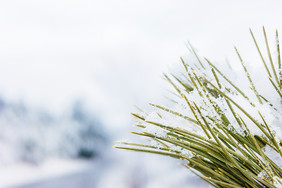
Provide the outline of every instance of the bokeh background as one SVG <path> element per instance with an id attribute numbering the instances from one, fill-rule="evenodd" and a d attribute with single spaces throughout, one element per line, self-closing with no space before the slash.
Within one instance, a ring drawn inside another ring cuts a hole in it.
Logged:
<path id="1" fill-rule="evenodd" d="M 165 103 L 166 84 L 161 78 L 162 72 L 168 71 L 178 63 L 180 55 L 189 57 L 189 51 L 186 46 L 188 39 L 194 46 L 200 55 L 217 62 L 229 61 L 232 66 L 236 68 L 238 63 L 232 45 L 237 46 L 246 60 L 255 66 L 259 58 L 248 30 L 250 26 L 261 44 L 263 43 L 262 26 L 264 25 L 269 35 L 270 43 L 274 43 L 276 28 L 282 32 L 282 3 L 278 0 L 225 1 L 221 0 L 181 0 L 177 1 L 167 0 L 58 0 L 15 0 L 5 1 L 1 0 L 0 5 L 0 187 L 51 188 L 55 187 L 82 188 L 135 188 L 208 187 L 186 169 L 180 166 L 176 160 L 164 157 L 116 150 L 112 148 L 115 140 L 130 139 L 129 132 L 133 127 L 134 120 L 129 113 L 136 110 L 134 105 L 147 109 L 147 102 Z"/>

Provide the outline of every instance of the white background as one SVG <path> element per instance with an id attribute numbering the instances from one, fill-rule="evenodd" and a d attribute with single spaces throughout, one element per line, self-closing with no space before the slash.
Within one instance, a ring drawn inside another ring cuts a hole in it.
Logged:
<path id="1" fill-rule="evenodd" d="M 268 32 L 270 42 L 274 41 L 275 28 L 282 30 L 282 24 L 281 1 L 267 0 L 246 1 L 200 0 L 141 0 L 28 0 L 13 0 L 9 1 L 0 1 L 0 94 L 6 98 L 14 100 L 24 100 L 31 104 L 48 108 L 55 112 L 62 112 L 73 99 L 82 98 L 93 107 L 93 111 L 101 116 L 107 124 L 124 126 L 128 119 L 133 104 L 141 105 L 159 97 L 162 92 L 159 83 L 161 73 L 166 70 L 167 65 L 179 62 L 179 57 L 189 53 L 184 44 L 188 40 L 199 50 L 200 54 L 216 61 L 224 61 L 226 57 L 233 60 L 234 56 L 233 44 L 237 45 L 243 56 L 251 59 L 254 55 L 258 57 L 247 28 L 252 27 L 260 43 L 263 43 L 261 28 L 264 24 Z"/>

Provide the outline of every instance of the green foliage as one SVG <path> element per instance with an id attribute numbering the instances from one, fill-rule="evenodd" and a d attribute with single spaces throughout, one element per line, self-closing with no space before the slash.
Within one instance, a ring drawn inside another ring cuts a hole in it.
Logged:
<path id="1" fill-rule="evenodd" d="M 278 160 L 282 161 L 282 140 L 277 139 L 280 133 L 276 133 L 272 130 L 272 126 L 267 122 L 264 114 L 258 110 L 257 106 L 264 105 L 278 113 L 279 107 L 277 110 L 269 101 L 259 93 L 251 77 L 243 60 L 236 47 L 234 47 L 246 75 L 250 88 L 253 93 L 253 97 L 245 93 L 245 88 L 240 88 L 213 64 L 206 57 L 203 63 L 190 44 L 199 66 L 190 66 L 181 58 L 185 71 L 185 79 L 180 76 L 170 75 L 165 75 L 166 80 L 174 87 L 177 97 L 187 105 L 189 113 L 185 114 L 169 108 L 160 105 L 150 104 L 155 108 L 171 115 L 189 122 L 189 126 L 197 127 L 202 133 L 193 131 L 177 124 L 172 126 L 165 123 L 165 121 L 155 121 L 148 118 L 149 115 L 143 112 L 139 114 L 131 114 L 141 121 L 135 125 L 144 130 L 140 132 L 131 132 L 136 135 L 149 138 L 159 143 L 158 145 L 152 144 L 143 144 L 124 142 L 119 142 L 116 148 L 121 149 L 158 154 L 184 160 L 183 165 L 215 187 L 253 187 L 257 188 L 264 187 L 268 187 L 273 188 L 282 186 L 282 170 L 276 159 L 274 162 L 264 148 L 269 147 L 275 155 L 280 157 Z M 273 89 L 273 97 L 282 98 L 281 87 L 282 89 L 280 50 L 278 38 L 278 32 L 276 32 L 277 42 L 276 46 L 277 54 L 277 66 L 273 61 L 269 46 L 265 30 L 263 27 L 263 31 L 269 60 L 269 65 L 267 65 L 251 29 L 250 32 L 264 66 L 266 74 L 269 80 L 269 84 Z M 155 134 L 147 129 L 150 125 L 164 131 L 166 134 Z M 239 96 L 244 99 L 250 106 L 252 112 L 236 100 Z M 200 103 L 190 96 L 192 92 L 197 93 L 202 102 Z M 157 114 L 159 119 L 165 119 L 162 114 Z M 260 134 L 253 131 L 254 126 L 259 130 Z M 254 111 L 258 114 L 259 119 L 253 115 Z M 227 105 L 227 109 L 223 109 L 222 104 Z M 242 131 L 238 131 L 238 126 Z M 209 71 L 211 76 L 207 74 Z"/>

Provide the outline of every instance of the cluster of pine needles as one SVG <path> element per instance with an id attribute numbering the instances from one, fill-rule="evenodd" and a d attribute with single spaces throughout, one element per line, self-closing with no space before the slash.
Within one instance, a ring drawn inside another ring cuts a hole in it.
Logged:
<path id="1" fill-rule="evenodd" d="M 198 134 L 182 127 L 174 126 L 170 126 L 157 122 L 146 120 L 145 114 L 131 114 L 145 123 L 136 124 L 144 131 L 131 133 L 152 139 L 158 142 L 160 146 L 152 144 L 144 144 L 125 142 L 120 142 L 115 148 L 163 155 L 184 160 L 183 165 L 208 183 L 215 187 L 241 188 L 242 187 L 250 188 L 252 187 L 257 188 L 266 187 L 273 188 L 282 186 L 282 168 L 266 155 L 264 148 L 266 146 L 271 147 L 274 152 L 282 159 L 282 140 L 278 140 L 275 134 L 280 134 L 273 131 L 262 113 L 257 110 L 251 101 L 255 100 L 260 104 L 267 104 L 270 108 L 274 108 L 267 99 L 258 92 L 243 60 L 236 47 L 235 50 L 238 56 L 248 80 L 250 88 L 254 95 L 254 99 L 250 98 L 245 94 L 243 89 L 237 86 L 218 68 L 210 61 L 206 58 L 201 60 L 191 45 L 192 51 L 196 58 L 199 70 L 202 70 L 203 74 L 199 75 L 181 58 L 186 74 L 187 79 L 185 82 L 178 77 L 165 75 L 165 77 L 174 88 L 176 93 L 188 106 L 194 117 L 189 117 L 186 115 L 160 105 L 150 104 L 154 107 L 184 119 L 190 122 L 191 126 L 197 126 L 201 128 L 205 135 Z M 282 83 L 280 49 L 278 38 L 278 33 L 276 30 L 276 43 L 277 59 L 275 62 L 271 53 L 265 29 L 263 27 L 263 31 L 267 52 L 268 60 L 263 56 L 251 29 L 250 32 L 257 50 L 263 63 L 270 85 L 274 88 L 273 97 L 278 97 L 282 98 Z M 191 91 L 197 92 L 203 99 L 220 118 L 214 118 L 203 112 L 203 107 L 188 96 Z M 234 95 L 239 95 L 249 102 L 253 108 L 259 115 L 260 119 L 256 119 L 233 98 Z M 163 136 L 146 131 L 146 123 L 164 130 L 167 134 Z M 214 99 L 221 97 L 226 104 L 232 117 L 228 117 Z M 240 133 L 233 128 L 232 129 L 231 118 L 244 130 L 245 134 Z M 254 134 L 247 124 L 253 123 L 262 133 L 259 135 Z M 193 154 L 192 156 L 188 155 L 176 149 L 175 146 L 187 150 Z M 210 77 L 204 73 L 211 70 Z"/>

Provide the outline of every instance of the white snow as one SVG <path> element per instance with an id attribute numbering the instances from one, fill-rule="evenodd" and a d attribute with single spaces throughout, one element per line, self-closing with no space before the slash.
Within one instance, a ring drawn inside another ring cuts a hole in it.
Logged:
<path id="1" fill-rule="evenodd" d="M 69 160 L 57 158 L 52 158 L 54 159 L 49 159 L 45 161 L 39 165 L 34 165 L 27 163 L 15 163 L 11 165 L 5 166 L 1 166 L 0 171 L 0 187 L 6 187 L 17 186 L 41 181 L 50 179 L 77 172 L 82 171 L 89 167 L 91 163 L 90 161 L 80 160 Z"/>

